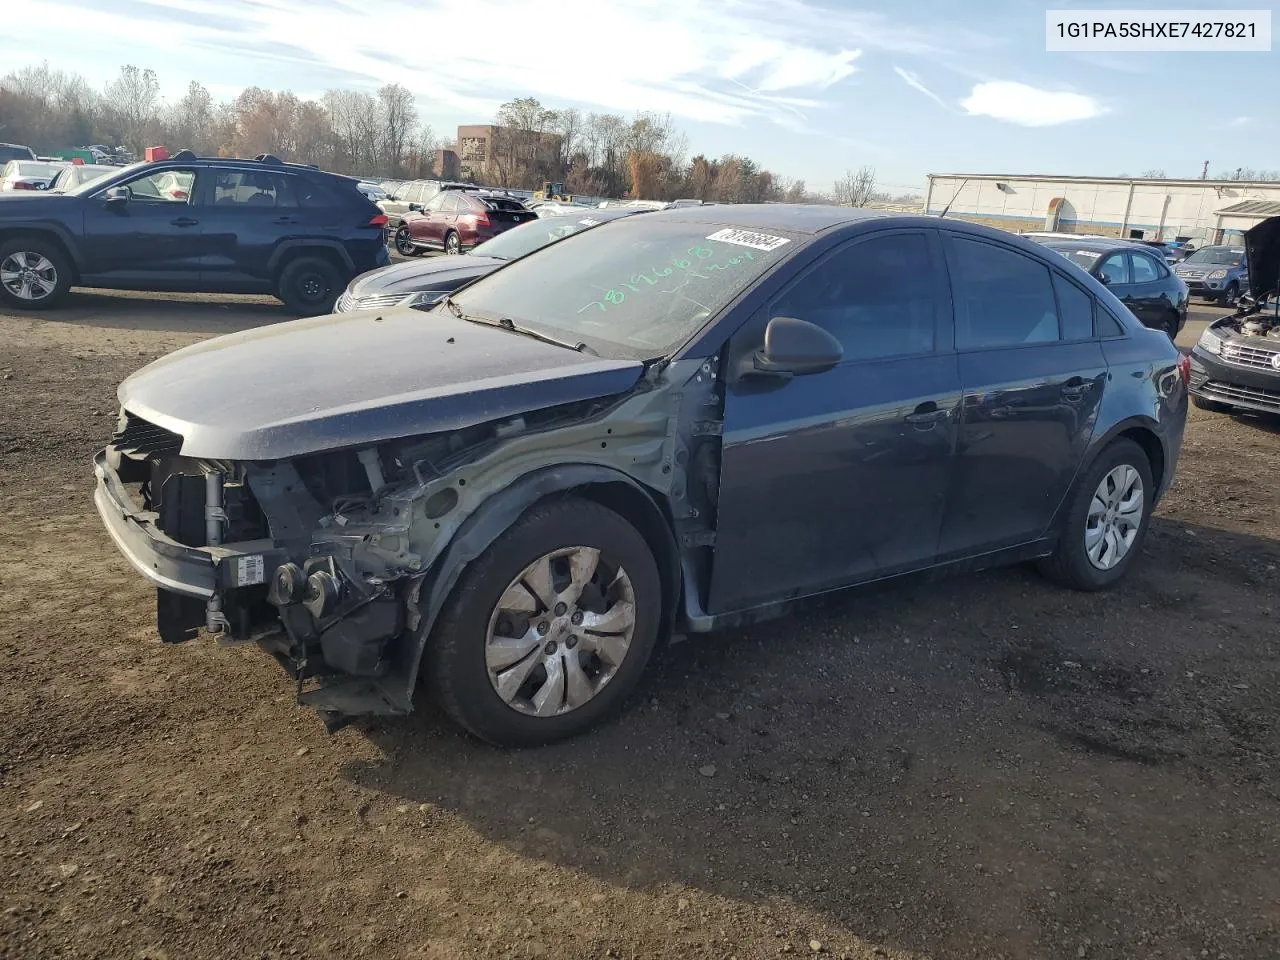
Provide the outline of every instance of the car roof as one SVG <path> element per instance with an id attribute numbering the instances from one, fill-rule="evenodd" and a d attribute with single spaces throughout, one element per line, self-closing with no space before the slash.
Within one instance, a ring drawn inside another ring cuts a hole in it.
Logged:
<path id="1" fill-rule="evenodd" d="M 652 216 L 667 219 L 708 223 L 757 229 L 777 229 L 803 234 L 816 234 L 833 227 L 853 222 L 903 216 L 894 212 L 845 207 L 803 204 L 721 204 L 672 208 L 653 212 Z"/>
<path id="2" fill-rule="evenodd" d="M 1091 238 L 1084 238 L 1077 240 L 1053 239 L 1042 244 L 1052 249 L 1082 249 L 1097 252 L 1102 252 L 1123 249 L 1137 249 L 1152 254 L 1157 253 L 1156 249 L 1141 242 L 1106 238 L 1099 239 Z"/>

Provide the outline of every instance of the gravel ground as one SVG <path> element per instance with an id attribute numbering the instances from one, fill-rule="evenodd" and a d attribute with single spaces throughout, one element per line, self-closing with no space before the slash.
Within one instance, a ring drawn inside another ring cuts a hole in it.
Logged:
<path id="1" fill-rule="evenodd" d="M 1193 412 L 1176 487 L 1158 511 L 1141 565 L 1119 590 L 1094 597 L 1057 590 L 1022 568 L 829 598 L 801 615 L 676 646 L 660 655 L 621 721 L 572 742 L 530 752 L 498 752 L 459 735 L 425 701 L 409 720 L 358 724 L 328 738 L 314 715 L 294 705 L 289 679 L 260 651 L 200 641 L 164 648 L 153 633 L 153 594 L 113 550 L 91 506 L 89 456 L 112 432 L 116 382 L 149 359 L 198 338 L 283 318 L 271 300 L 78 293 L 68 308 L 39 319 L 0 315 L 0 711 L 0 956 L 126 958 L 770 957 L 801 954 L 904 958 L 1273 958 L 1280 955 L 1280 504 L 1280 422 Z"/>

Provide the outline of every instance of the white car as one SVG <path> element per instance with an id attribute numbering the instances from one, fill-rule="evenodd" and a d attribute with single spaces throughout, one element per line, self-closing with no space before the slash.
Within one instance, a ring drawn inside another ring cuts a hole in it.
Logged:
<path id="1" fill-rule="evenodd" d="M 62 169 L 70 165 L 66 163 L 22 160 L 9 160 L 0 171 L 0 191 L 31 190 L 46 190 L 52 181 Z"/>
<path id="2" fill-rule="evenodd" d="M 50 184 L 48 189 L 52 192 L 62 193 L 108 174 L 118 172 L 121 168 L 116 166 L 95 164 L 73 164 L 61 170 Z"/>

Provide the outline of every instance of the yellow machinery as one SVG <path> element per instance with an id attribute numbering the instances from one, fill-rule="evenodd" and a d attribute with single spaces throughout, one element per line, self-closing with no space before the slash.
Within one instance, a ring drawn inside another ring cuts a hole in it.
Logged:
<path id="1" fill-rule="evenodd" d="M 533 199 L 538 200 L 547 200 L 565 202 L 573 202 L 573 197 L 565 193 L 563 182 L 552 182 L 548 181 L 544 182 L 543 189 L 534 192 Z"/>

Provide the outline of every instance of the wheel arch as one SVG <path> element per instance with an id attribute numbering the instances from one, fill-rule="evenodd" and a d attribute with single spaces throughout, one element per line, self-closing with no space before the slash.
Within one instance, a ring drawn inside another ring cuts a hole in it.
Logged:
<path id="1" fill-rule="evenodd" d="M 408 601 L 417 605 L 417 625 L 404 636 L 413 647 L 402 660 L 408 666 L 403 693 L 405 707 L 410 705 L 425 649 L 435 623 L 466 565 L 479 557 L 505 531 L 535 505 L 558 497 L 579 496 L 612 510 L 632 524 L 648 544 L 656 562 L 663 589 L 663 607 L 658 636 L 665 636 L 674 624 L 680 596 L 680 560 L 671 522 L 659 496 L 622 471 L 599 465 L 564 464 L 531 471 L 489 498 L 470 515 L 434 562 L 419 591 L 412 591 Z"/>
<path id="2" fill-rule="evenodd" d="M 355 267 L 350 255 L 343 245 L 337 241 L 310 239 L 284 240 L 275 247 L 268 261 L 267 272 L 278 284 L 281 273 L 288 264 L 302 257 L 309 256 L 316 256 L 331 262 L 349 281 L 355 274 Z"/>
<path id="3" fill-rule="evenodd" d="M 1083 474 L 1103 451 L 1118 439 L 1128 439 L 1138 444 L 1147 454 L 1157 497 L 1164 491 L 1168 458 L 1165 443 L 1156 421 L 1146 417 L 1135 416 L 1117 423 L 1092 444 L 1090 451 L 1078 474 Z"/>
<path id="4" fill-rule="evenodd" d="M 6 225 L 0 231 L 0 244 L 23 237 L 31 237 L 55 244 L 71 265 L 73 282 L 79 280 L 81 269 L 80 251 L 69 234 L 59 226 L 51 224 L 24 224 Z"/>

